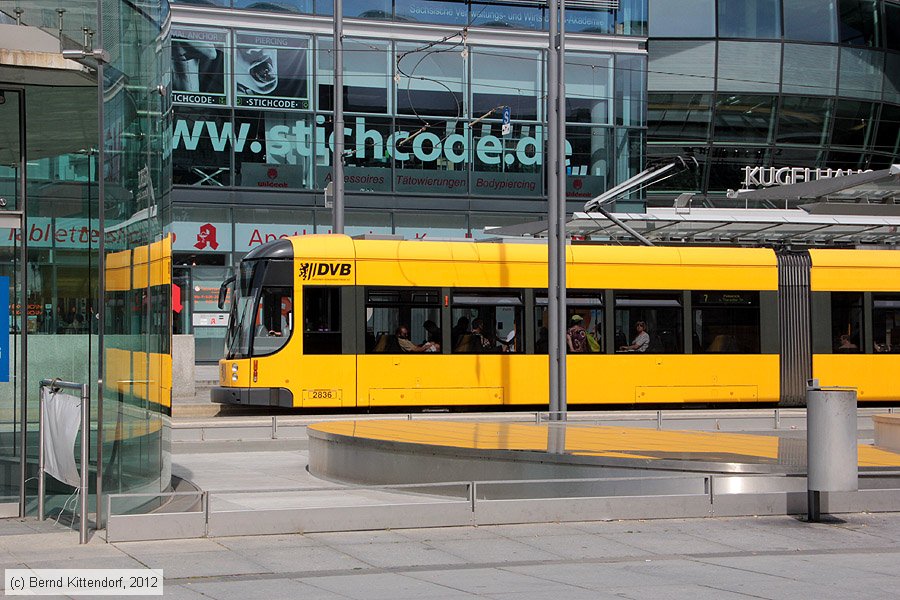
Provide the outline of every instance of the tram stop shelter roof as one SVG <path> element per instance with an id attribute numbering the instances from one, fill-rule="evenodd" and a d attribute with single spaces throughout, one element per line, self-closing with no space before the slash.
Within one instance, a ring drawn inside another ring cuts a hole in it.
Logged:
<path id="1" fill-rule="evenodd" d="M 691 206 L 692 197 L 684 193 L 671 208 L 648 208 L 645 213 L 612 213 L 613 217 L 655 244 L 715 244 L 835 246 L 871 245 L 900 246 L 900 164 L 888 169 L 732 194 L 731 200 L 744 201 L 744 205 L 800 206 L 792 209 L 766 208 L 695 208 Z M 566 225 L 568 236 L 603 243 L 636 243 L 635 237 L 601 213 L 575 212 Z M 547 221 L 538 221 L 514 226 L 485 229 L 485 233 L 501 238 L 542 238 L 547 236 Z"/>

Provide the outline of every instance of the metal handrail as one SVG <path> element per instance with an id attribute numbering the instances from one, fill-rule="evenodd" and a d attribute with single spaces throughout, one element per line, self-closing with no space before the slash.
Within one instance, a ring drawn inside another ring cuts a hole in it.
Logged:
<path id="1" fill-rule="evenodd" d="M 81 460 L 80 487 L 79 492 L 81 496 L 79 522 L 80 544 L 86 544 L 88 540 L 88 514 L 87 510 L 88 500 L 89 445 L 90 435 L 90 394 L 88 385 L 54 379 L 44 379 L 40 381 L 39 396 L 39 462 L 38 485 L 38 517 L 42 522 L 45 517 L 45 446 L 44 437 L 45 433 L 43 403 L 43 391 L 45 387 L 53 390 L 68 389 L 81 392 Z"/>

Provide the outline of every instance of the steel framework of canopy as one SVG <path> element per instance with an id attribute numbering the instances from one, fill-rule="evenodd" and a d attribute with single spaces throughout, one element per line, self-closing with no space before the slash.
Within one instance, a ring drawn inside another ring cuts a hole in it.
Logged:
<path id="1" fill-rule="evenodd" d="M 808 202 L 795 209 L 692 208 L 690 195 L 679 196 L 673 208 L 649 208 L 642 213 L 576 212 L 567 224 L 567 232 L 572 238 L 605 243 L 635 244 L 639 240 L 634 233 L 655 244 L 711 244 L 841 246 L 865 245 L 900 246 L 900 164 L 889 169 L 739 193 L 736 198 L 747 200 L 748 205 L 763 200 L 774 204 Z M 486 229 L 485 232 L 500 238 L 545 237 L 547 228 L 545 220 L 515 226 Z M 590 201 L 585 207 L 599 206 L 597 202 Z M 610 200 L 608 195 L 601 204 Z"/>

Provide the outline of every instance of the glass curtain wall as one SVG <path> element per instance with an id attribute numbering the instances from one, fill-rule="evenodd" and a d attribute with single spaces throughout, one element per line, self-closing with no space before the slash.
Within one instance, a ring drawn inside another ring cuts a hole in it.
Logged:
<path id="1" fill-rule="evenodd" d="M 170 90 L 165 86 L 170 79 L 171 56 L 164 32 L 168 29 L 169 14 L 166 0 L 141 3 L 140 9 L 130 3 L 108 0 L 103 2 L 103 45 L 111 53 L 103 81 L 104 112 L 103 119 L 105 200 L 103 206 L 105 246 L 104 328 L 103 449 L 103 493 L 160 492 L 170 486 L 169 423 L 171 412 L 172 361 L 171 348 L 172 299 L 171 294 L 171 242 L 164 229 L 171 219 L 170 199 L 171 175 L 168 147 L 171 131 Z"/>
<path id="2" fill-rule="evenodd" d="M 896 24 L 900 22 L 900 0 L 649 0 L 650 26 L 648 81 L 650 114 L 647 154 L 650 161 L 679 155 L 698 158 L 701 167 L 695 174 L 676 176 L 650 191 L 651 205 L 658 196 L 660 205 L 670 205 L 674 192 L 704 192 L 717 207 L 730 203 L 717 195 L 742 186 L 744 168 L 781 167 L 851 169 L 884 168 L 898 160 L 896 115 L 900 107 L 900 49 Z M 686 20 L 677 17 L 688 12 L 702 16 Z"/>
<path id="3" fill-rule="evenodd" d="M 464 200 L 467 196 L 543 200 L 545 57 L 543 48 L 515 49 L 463 44 L 461 36 L 437 45 L 420 42 L 346 38 L 344 47 L 346 190 L 376 196 L 438 194 Z M 262 37 L 249 31 L 175 26 L 172 31 L 174 125 L 173 136 L 174 183 L 178 186 L 309 192 L 291 199 L 312 207 L 331 178 L 334 133 L 332 127 L 332 38 L 269 33 Z M 567 67 L 567 106 L 570 198 L 594 195 L 639 170 L 646 109 L 644 101 L 646 58 L 639 54 L 570 52 Z M 511 132 L 503 135 L 501 119 L 504 107 L 510 110 Z M 253 203 L 278 202 L 276 194 L 260 194 Z"/>

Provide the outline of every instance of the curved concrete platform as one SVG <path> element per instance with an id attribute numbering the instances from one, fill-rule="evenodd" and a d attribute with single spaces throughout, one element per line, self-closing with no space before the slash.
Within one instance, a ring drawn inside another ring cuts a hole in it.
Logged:
<path id="1" fill-rule="evenodd" d="M 704 475 L 728 475 L 729 484 L 737 491 L 805 491 L 806 441 L 802 438 L 713 432 L 656 430 L 561 423 L 528 424 L 521 423 L 385 420 L 360 420 L 309 425 L 309 469 L 312 474 L 329 480 L 372 485 L 411 484 L 451 482 L 522 480 L 518 486 L 496 486 L 493 497 L 549 497 L 601 495 L 704 493 Z M 861 473 L 876 476 L 860 480 L 860 488 L 875 484 L 878 473 L 900 470 L 900 454 L 866 445 L 858 446 Z M 580 479 L 603 478 L 604 482 L 562 482 L 558 479 Z M 431 488 L 434 492 L 457 495 L 462 484 L 456 490 Z M 529 484 L 526 480 L 552 480 L 558 481 Z M 619 480 L 612 489 L 609 477 Z"/>

